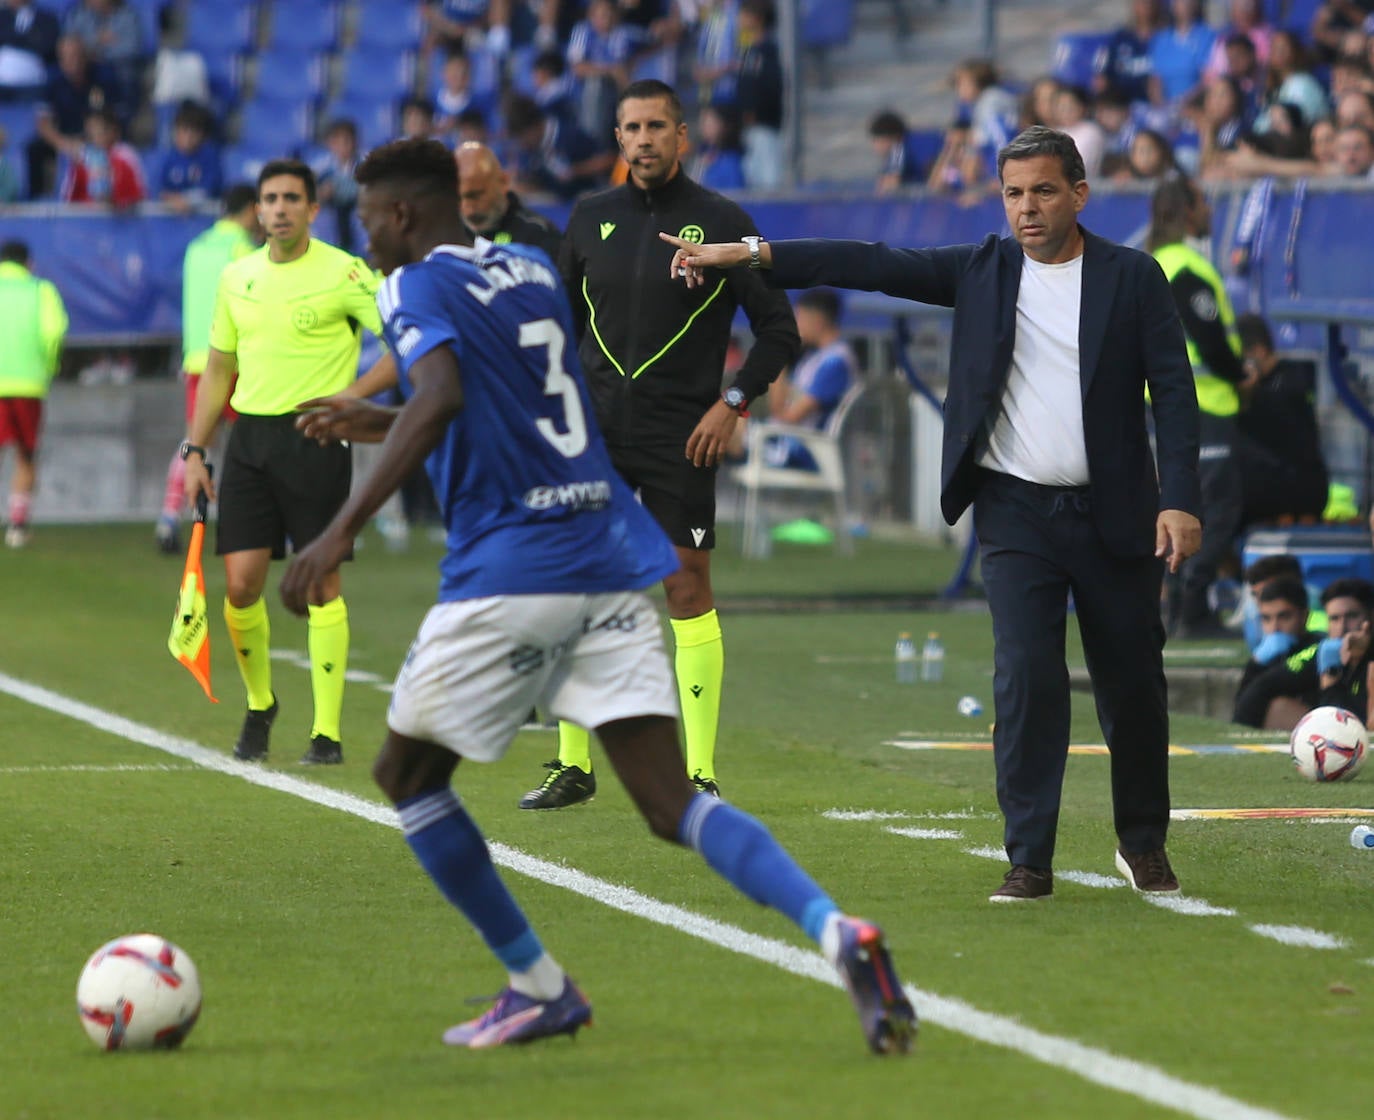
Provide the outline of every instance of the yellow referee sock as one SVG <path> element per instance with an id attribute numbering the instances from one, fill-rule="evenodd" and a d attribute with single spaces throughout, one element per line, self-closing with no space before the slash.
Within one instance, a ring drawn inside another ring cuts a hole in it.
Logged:
<path id="1" fill-rule="evenodd" d="M 688 776 L 715 779 L 714 758 L 720 707 L 724 662 L 722 634 L 717 613 L 714 609 L 689 619 L 670 619 L 676 642 L 675 668 L 681 705 Z"/>
<path id="2" fill-rule="evenodd" d="M 235 608 L 226 597 L 224 604 L 224 617 L 234 649 L 237 664 L 247 691 L 249 709 L 261 711 L 270 708 L 273 702 L 272 677 L 270 658 L 270 626 L 268 613 L 262 597 L 244 608 Z"/>
<path id="3" fill-rule="evenodd" d="M 341 717 L 350 635 L 347 607 L 341 596 L 323 605 L 309 607 L 308 642 L 314 711 L 311 736 L 322 735 L 341 742 Z"/>
<path id="4" fill-rule="evenodd" d="M 590 734 L 587 729 L 566 721 L 559 721 L 559 748 L 558 757 L 563 766 L 575 766 L 587 773 L 591 773 L 590 750 Z"/>

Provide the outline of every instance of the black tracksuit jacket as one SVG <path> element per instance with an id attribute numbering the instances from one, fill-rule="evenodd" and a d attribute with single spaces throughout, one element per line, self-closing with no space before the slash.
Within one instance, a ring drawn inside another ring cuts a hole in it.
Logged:
<path id="1" fill-rule="evenodd" d="M 800 347 L 794 316 L 785 293 L 768 288 L 759 274 L 748 269 L 708 270 L 705 285 L 692 289 L 668 274 L 674 248 L 656 236 L 662 231 L 702 243 L 735 241 L 757 231 L 750 217 L 734 202 L 693 182 L 681 170 L 662 187 L 648 192 L 630 183 L 579 199 L 569 219 L 559 260 L 579 336 L 579 352 L 600 426 L 612 446 L 682 445 L 720 395 L 727 349 L 737 307 L 744 308 L 756 340 L 734 381 L 751 400 L 766 392 L 768 384 L 797 357 Z"/>

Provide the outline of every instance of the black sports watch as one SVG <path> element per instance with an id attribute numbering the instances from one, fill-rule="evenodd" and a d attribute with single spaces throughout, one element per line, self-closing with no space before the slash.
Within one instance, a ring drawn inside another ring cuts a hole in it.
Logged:
<path id="1" fill-rule="evenodd" d="M 179 451 L 179 458 L 184 461 L 192 454 L 198 454 L 204 463 L 207 458 L 206 448 L 192 444 L 189 440 L 185 440 L 180 444 Z"/>
<path id="2" fill-rule="evenodd" d="M 748 417 L 748 400 L 743 390 L 737 386 L 731 386 L 723 391 L 722 400 L 741 417 Z"/>

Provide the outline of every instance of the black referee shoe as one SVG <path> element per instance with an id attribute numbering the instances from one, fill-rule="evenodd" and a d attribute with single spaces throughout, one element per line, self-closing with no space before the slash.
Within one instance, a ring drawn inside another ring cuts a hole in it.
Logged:
<path id="1" fill-rule="evenodd" d="M 334 765 L 343 763 L 341 743 L 320 733 L 312 737 L 310 747 L 300 759 L 300 765 Z"/>
<path id="2" fill-rule="evenodd" d="M 268 755 L 270 733 L 271 727 L 278 713 L 278 703 L 274 695 L 272 705 L 266 710 L 247 709 L 238 740 L 233 752 L 235 758 L 245 762 L 265 761 Z"/>

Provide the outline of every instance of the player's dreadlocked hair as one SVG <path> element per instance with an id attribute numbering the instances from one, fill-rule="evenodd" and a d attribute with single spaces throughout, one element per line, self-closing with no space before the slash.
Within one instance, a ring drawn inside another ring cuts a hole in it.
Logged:
<path id="1" fill-rule="evenodd" d="M 456 199 L 458 188 L 458 172 L 453 154 L 440 142 L 429 139 L 404 139 L 385 144 L 372 150 L 357 169 L 354 178 L 359 185 L 369 186 L 382 183 L 403 185 L 420 193 L 442 195 Z"/>

